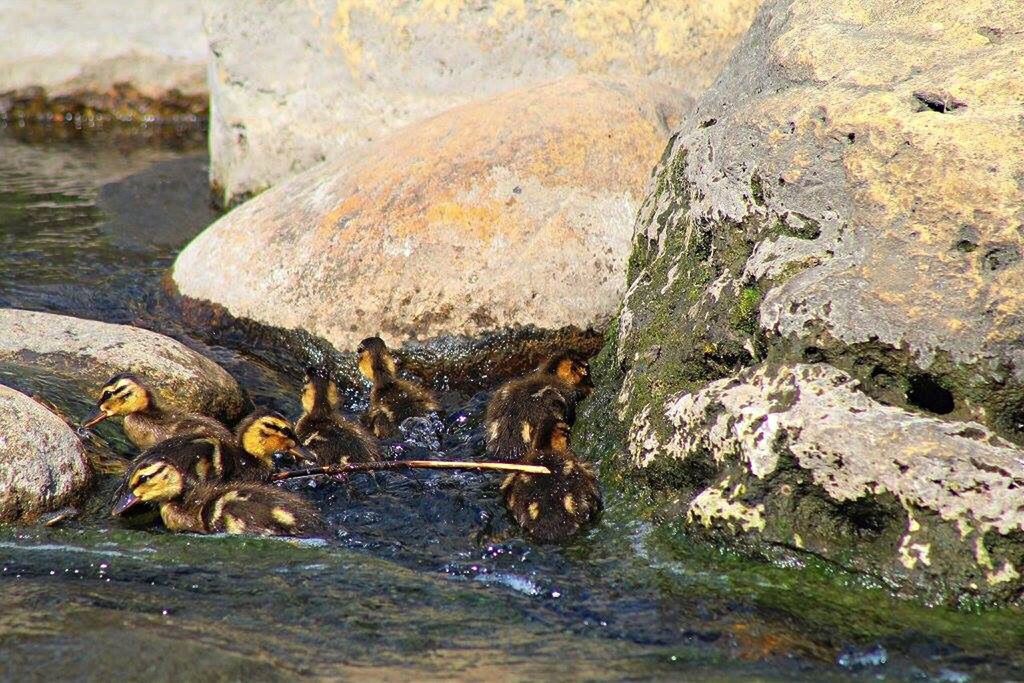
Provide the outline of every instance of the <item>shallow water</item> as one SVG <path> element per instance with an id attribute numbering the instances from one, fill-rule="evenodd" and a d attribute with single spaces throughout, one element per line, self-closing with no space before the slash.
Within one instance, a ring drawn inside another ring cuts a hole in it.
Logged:
<path id="1" fill-rule="evenodd" d="M 0 679 L 111 678 L 160 680 L 371 676 L 382 679 L 435 678 L 729 679 L 741 676 L 764 680 L 891 679 L 958 681 L 1019 677 L 1024 630 L 1017 609 L 968 614 L 896 601 L 882 588 L 809 560 L 803 569 L 759 564 L 701 547 L 680 547 L 674 538 L 637 521 L 636 502 L 612 496 L 601 526 L 567 547 L 536 547 L 518 538 L 499 503 L 496 478 L 474 474 L 389 473 L 338 482 L 291 483 L 318 502 L 333 526 L 326 538 L 307 542 L 173 535 L 109 519 L 105 514 L 116 480 L 105 477 L 83 515 L 58 527 L 0 528 Z M 177 250 L 216 216 L 207 203 L 204 150 L 186 139 L 139 146 L 96 133 L 83 139 L 26 142 L 0 130 L 0 304 L 134 324 L 167 333 L 217 360 L 236 376 L 256 402 L 296 416 L 300 361 L 241 336 L 189 328 L 160 284 Z M 480 418 L 495 377 L 469 386 L 438 377 L 449 414 L 441 446 L 448 458 L 474 458 L 481 452 Z M 73 381 L 0 365 L 0 381 L 44 397 L 77 421 L 89 411 L 92 400 Z M 116 426 L 103 425 L 91 448 L 131 455 Z M 366 388 L 356 384 L 345 387 L 351 411 L 361 408 Z M 427 453 L 421 443 L 391 443 L 392 453 L 413 456 Z"/>

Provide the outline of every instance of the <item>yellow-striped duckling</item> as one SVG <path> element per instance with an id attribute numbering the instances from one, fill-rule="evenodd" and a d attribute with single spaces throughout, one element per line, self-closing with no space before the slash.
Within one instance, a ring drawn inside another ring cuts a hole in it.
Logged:
<path id="1" fill-rule="evenodd" d="M 188 435 L 171 437 L 144 451 L 136 461 L 159 460 L 172 465 L 192 484 L 204 483 L 245 481 L 250 482 L 265 482 L 275 468 L 274 454 L 288 453 L 305 463 L 310 463 L 313 456 L 301 446 L 288 421 L 281 415 L 265 409 L 258 409 L 241 423 L 229 441 L 214 437 L 199 435 Z"/>
<path id="2" fill-rule="evenodd" d="M 496 460 L 504 462 L 518 462 L 526 455 L 540 426 L 551 419 L 560 419 L 571 426 L 575 421 L 576 404 L 588 395 L 593 388 L 588 362 L 581 356 L 573 352 L 561 352 L 550 357 L 531 374 L 505 383 L 495 393 L 488 404 L 485 415 L 486 449 Z"/>
<path id="3" fill-rule="evenodd" d="M 407 418 L 442 411 L 433 391 L 398 377 L 395 359 L 382 339 L 378 337 L 363 339 L 357 350 L 359 372 L 372 383 L 369 408 L 363 416 L 363 423 L 379 438 L 387 438 L 395 435 L 400 424 Z"/>
<path id="4" fill-rule="evenodd" d="M 529 537 L 540 542 L 558 542 L 567 540 L 578 533 L 582 528 L 596 520 L 602 509 L 602 501 L 597 478 L 588 465 L 579 460 L 569 447 L 569 425 L 563 421 L 550 420 L 541 426 L 533 445 L 523 460 L 524 464 L 545 466 L 551 470 L 551 475 L 540 475 L 517 473 L 508 476 L 501 485 L 506 506 L 515 520 Z"/>
<path id="5" fill-rule="evenodd" d="M 346 419 L 338 412 L 341 400 L 337 385 L 323 369 L 309 368 L 306 372 L 306 378 L 301 399 L 303 414 L 296 423 L 295 430 L 302 445 L 314 454 L 317 465 L 378 462 L 382 459 L 379 444 L 372 434 L 361 424 Z"/>
<path id="6" fill-rule="evenodd" d="M 303 536 L 318 533 L 324 526 L 318 511 L 306 500 L 297 494 L 270 485 L 250 482 L 222 483 L 197 483 L 173 461 L 151 454 L 136 462 L 128 472 L 120 494 L 112 509 L 112 516 L 119 516 L 142 502 L 159 506 L 161 519 L 168 530 L 179 532 Z"/>
<path id="7" fill-rule="evenodd" d="M 84 429 L 88 429 L 111 417 L 124 416 L 123 427 L 126 437 L 142 451 L 174 436 L 193 435 L 210 436 L 230 443 L 234 438 L 230 431 L 220 422 L 210 417 L 197 414 L 182 413 L 164 408 L 158 403 L 152 390 L 138 377 L 127 372 L 115 376 L 108 381 L 101 390 L 98 402 L 98 412 L 82 425 Z"/>

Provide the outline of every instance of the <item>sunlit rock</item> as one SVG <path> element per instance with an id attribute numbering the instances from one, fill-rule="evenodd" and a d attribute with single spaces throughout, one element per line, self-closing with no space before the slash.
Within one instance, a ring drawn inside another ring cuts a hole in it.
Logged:
<path id="1" fill-rule="evenodd" d="M 56 509 L 76 501 L 91 481 L 91 472 L 82 444 L 72 429 L 47 408 L 23 394 L 0 384 L 0 521 L 31 521 L 43 512 Z"/>
<path id="2" fill-rule="evenodd" d="M 650 170 L 665 142 L 665 120 L 677 117 L 680 103 L 674 94 L 651 84 L 578 77 L 482 100 L 397 131 L 352 156 L 315 167 L 233 210 L 194 240 L 178 258 L 172 274 L 183 296 L 222 304 L 232 315 L 279 327 L 305 329 L 348 351 L 368 335 L 379 334 L 391 345 L 443 335 L 475 335 L 523 324 L 546 329 L 599 327 L 607 323 L 620 299 L 633 221 Z"/>
<path id="3" fill-rule="evenodd" d="M 262 190 L 325 159 L 350 159 L 354 149 L 395 129 L 472 100 L 576 74 L 644 77 L 674 90 L 681 98 L 699 93 L 710 84 L 751 19 L 759 0 L 608 2 L 604 0 L 505 2 L 501 0 L 394 3 L 364 0 L 294 2 L 223 0 L 204 6 L 211 51 L 211 180 L 219 195 L 228 203 Z"/>
<path id="4" fill-rule="evenodd" d="M 240 417 L 247 407 L 247 400 L 237 382 L 217 364 L 169 337 L 142 329 L 59 315 L 14 309 L 0 309 L 0 364 L 20 366 L 36 374 L 43 372 L 74 381 L 84 392 L 95 392 L 113 375 L 123 372 L 134 372 L 149 382 L 164 405 L 190 412 L 198 412 L 230 420 Z"/>
<path id="5" fill-rule="evenodd" d="M 601 428 L 612 415 L 632 431 L 633 460 L 652 484 L 667 491 L 692 529 L 703 529 L 708 521 L 772 543 L 813 544 L 815 552 L 912 587 L 922 571 L 942 578 L 921 591 L 950 586 L 1008 597 L 1021 586 L 1017 488 L 1022 454 L 1010 443 L 1024 441 L 1024 233 L 1024 154 L 1024 82 L 1019 78 L 1024 6 L 1015 2 L 923 2 L 895 5 L 884 0 L 803 1 L 773 0 L 765 4 L 720 77 L 685 118 L 666 151 L 638 219 L 619 326 L 603 358 L 604 384 L 594 401 L 602 417 L 583 428 Z M 805 515 L 821 539 L 812 543 L 808 529 L 782 534 L 779 519 L 796 523 L 804 512 L 783 510 L 777 494 L 780 451 L 825 505 L 859 532 L 835 535 L 831 514 Z M 768 389 L 779 367 L 799 368 L 795 387 Z M 705 448 L 707 469 L 681 467 L 676 455 Z M 710 401 L 705 422 L 681 411 L 687 401 Z M 791 400 L 821 409 L 821 416 L 787 417 Z M 957 499 L 974 500 L 977 518 L 946 506 Z M 758 400 L 725 408 L 714 401 L 746 393 Z M 891 506 L 905 517 L 899 532 L 888 522 Z M 886 511 L 878 531 L 873 520 L 878 504 Z M 813 382 L 804 363 L 822 364 Z"/>

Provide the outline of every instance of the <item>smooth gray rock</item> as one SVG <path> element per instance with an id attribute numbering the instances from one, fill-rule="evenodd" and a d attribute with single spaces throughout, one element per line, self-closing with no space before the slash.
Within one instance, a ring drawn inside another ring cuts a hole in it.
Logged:
<path id="1" fill-rule="evenodd" d="M 72 429 L 48 409 L 25 395 L 0 384 L 0 522 L 31 521 L 41 513 L 74 503 L 91 482 L 91 470 L 81 442 Z"/>
<path id="2" fill-rule="evenodd" d="M 247 407 L 247 400 L 237 382 L 217 364 L 172 339 L 148 330 L 59 315 L 14 309 L 0 309 L 0 363 L 25 366 L 36 372 L 41 369 L 64 378 L 72 378 L 92 397 L 110 377 L 121 372 L 133 372 L 149 382 L 164 405 L 191 412 L 198 412 L 229 420 L 238 419 Z"/>

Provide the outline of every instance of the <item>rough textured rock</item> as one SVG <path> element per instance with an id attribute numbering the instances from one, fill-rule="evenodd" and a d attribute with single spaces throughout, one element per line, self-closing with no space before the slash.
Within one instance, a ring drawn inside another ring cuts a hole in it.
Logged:
<path id="1" fill-rule="evenodd" d="M 72 429 L 46 408 L 27 396 L 0 384 L 0 522 L 30 521 L 39 514 L 74 502 L 91 481 L 91 471 L 82 444 Z"/>
<path id="2" fill-rule="evenodd" d="M 391 130 L 477 98 L 576 74 L 648 77 L 685 95 L 696 95 L 712 81 L 736 41 L 749 24 L 759 0 L 608 2 L 602 0 L 506 2 L 502 0 L 380 3 L 373 0 L 317 0 L 305 3 L 231 0 L 207 4 L 205 22 L 211 45 L 211 180 L 227 202 L 261 190 L 324 159 L 346 158 L 354 148 Z"/>
<path id="3" fill-rule="evenodd" d="M 12 309 L 0 309 L 0 362 L 45 370 L 62 377 L 75 379 L 86 392 L 94 393 L 114 374 L 131 371 L 150 381 L 164 404 L 184 410 L 201 412 L 230 420 L 236 419 L 242 415 L 248 403 L 236 381 L 218 365 L 170 338 L 142 329 L 52 314 Z"/>
<path id="4" fill-rule="evenodd" d="M 43 86 L 52 96 L 80 92 L 105 92 L 118 83 L 129 83 L 145 95 L 158 98 L 173 88 L 189 95 L 206 93 L 207 46 L 202 26 L 201 6 L 199 0 L 150 0 L 144 3 L 127 3 L 111 0 L 69 3 L 58 0 L 0 0 L 0 70 L 0 92 L 35 86 Z"/>
<path id="5" fill-rule="evenodd" d="M 603 353 L 605 412 L 593 411 L 591 425 L 613 413 L 627 426 L 642 415 L 652 444 L 667 444 L 679 427 L 665 408 L 670 397 L 702 391 L 710 382 L 751 366 L 824 362 L 855 377 L 860 392 L 899 411 L 981 423 L 1011 441 L 1021 441 L 1024 313 L 1022 247 L 1024 155 L 1024 83 L 1019 76 L 1024 34 L 1024 6 L 1015 2 L 925 2 L 896 4 L 880 0 L 770 0 L 761 10 L 717 81 L 684 119 L 657 169 L 636 227 L 625 298 L 615 337 Z M 655 446 L 646 472 L 655 487 L 689 490 L 700 483 L 699 471 L 674 469 L 672 458 Z M 833 433 L 856 453 L 892 444 L 891 420 L 860 421 L 857 433 Z M 1002 465 L 1019 454 L 1002 442 L 997 449 L 975 450 L 977 466 L 1013 489 L 1016 470 Z M 970 439 L 934 439 L 918 454 L 920 471 L 937 469 Z M 993 520 L 985 543 L 1016 545 L 1017 532 Z M 943 560 L 931 570 L 955 583 L 967 579 Z M 829 488 L 827 498 L 852 519 L 860 513 L 842 506 Z M 1002 587 L 1007 596 L 1022 584 L 1015 576 Z M 700 476 L 718 476 L 717 464 Z M 1003 497 L 1004 513 L 1017 508 Z M 880 554 L 875 569 L 888 572 Z M 950 429 L 976 429 L 953 421 Z"/>
<path id="6" fill-rule="evenodd" d="M 638 414 L 631 425 L 629 447 L 633 465 L 644 469 L 659 459 L 670 459 L 694 475 L 696 483 L 678 509 L 691 524 L 728 537 L 755 535 L 757 540 L 803 550 L 858 570 L 881 574 L 891 583 L 916 586 L 938 596 L 953 586 L 963 597 L 972 592 L 1012 599 L 1019 594 L 1024 545 L 1006 542 L 1004 537 L 1024 531 L 1024 513 L 1020 505 L 1024 468 L 1021 452 L 977 423 L 947 421 L 880 404 L 860 391 L 856 380 L 829 364 L 820 363 L 744 370 L 732 377 L 716 381 L 697 393 L 683 393 Z M 672 429 L 664 440 L 650 427 L 649 416 L 656 410 L 668 417 Z"/>
<path id="7" fill-rule="evenodd" d="M 323 337 L 340 349 L 350 349 L 368 334 L 380 333 L 390 344 L 448 334 L 473 335 L 520 324 L 555 330 L 572 324 L 582 328 L 606 324 L 620 298 L 633 218 L 642 196 L 643 182 L 664 143 L 663 116 L 674 111 L 665 92 L 648 84 L 626 84 L 588 77 L 577 77 L 468 104 L 391 134 L 355 158 L 328 162 L 278 186 L 229 213 L 191 243 L 179 257 L 172 273 L 182 295 L 223 305 L 231 314 L 284 328 L 301 328 Z"/>

